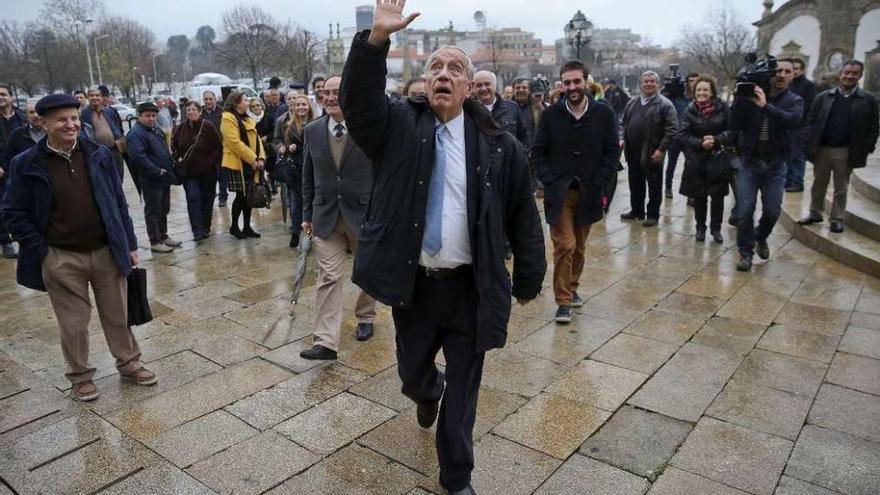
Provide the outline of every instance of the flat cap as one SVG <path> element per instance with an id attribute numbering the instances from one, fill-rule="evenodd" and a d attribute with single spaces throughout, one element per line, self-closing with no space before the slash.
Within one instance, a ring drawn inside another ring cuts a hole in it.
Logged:
<path id="1" fill-rule="evenodd" d="M 72 95 L 60 93 L 45 96 L 38 101 L 35 106 L 35 110 L 40 116 L 44 116 L 51 110 L 62 108 L 79 108 L 80 104 Z"/>
<path id="2" fill-rule="evenodd" d="M 538 93 L 543 94 L 547 92 L 547 89 L 543 82 L 539 80 L 532 80 L 529 86 L 529 93 L 532 94 Z"/>
<path id="3" fill-rule="evenodd" d="M 159 113 L 159 108 L 155 103 L 147 101 L 149 102 L 144 102 L 137 105 L 137 113 L 140 114 L 149 111 Z"/>

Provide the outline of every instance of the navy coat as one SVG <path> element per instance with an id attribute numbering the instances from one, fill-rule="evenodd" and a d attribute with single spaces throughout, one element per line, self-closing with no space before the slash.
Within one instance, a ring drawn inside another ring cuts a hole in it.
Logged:
<path id="1" fill-rule="evenodd" d="M 128 161 L 135 166 L 141 183 L 145 185 L 168 185 L 175 183 L 175 176 L 173 170 L 173 161 L 164 135 L 158 127 L 150 128 L 137 122 L 127 134 L 128 150 Z M 161 175 L 161 170 L 165 170 L 165 174 Z"/>
<path id="2" fill-rule="evenodd" d="M 9 185 L 0 205 L 0 215 L 13 239 L 19 243 L 20 251 L 17 266 L 17 282 L 21 285 L 35 290 L 46 291 L 42 276 L 41 265 L 48 251 L 46 236 L 51 218 L 52 204 L 52 185 L 47 163 L 47 140 L 45 136 L 37 145 L 14 158 L 9 176 Z M 94 196 L 103 221 L 109 246 L 114 260 L 122 275 L 126 276 L 131 272 L 130 253 L 137 250 L 137 241 L 128 211 L 128 206 L 114 159 L 109 149 L 92 141 L 80 139 L 77 146 L 85 155 L 91 179 Z"/>

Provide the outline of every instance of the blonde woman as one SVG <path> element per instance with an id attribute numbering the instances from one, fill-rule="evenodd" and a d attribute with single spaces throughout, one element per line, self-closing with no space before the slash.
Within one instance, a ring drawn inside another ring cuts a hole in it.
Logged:
<path id="1" fill-rule="evenodd" d="M 231 212 L 231 225 L 229 233 L 238 239 L 262 237 L 250 226 L 251 210 L 246 201 L 247 186 L 255 181 L 265 168 L 266 152 L 258 134 L 256 122 L 248 116 L 249 103 L 243 92 L 233 91 L 229 95 L 225 103 L 221 120 L 221 131 L 223 147 L 222 167 L 227 175 L 229 183 L 229 190 L 236 193 Z M 243 215 L 243 228 L 239 228 L 238 219 Z"/>
<path id="2" fill-rule="evenodd" d="M 276 120 L 273 145 L 278 157 L 275 168 L 278 179 L 286 183 L 288 191 L 290 214 L 292 225 L 292 232 L 289 246 L 298 247 L 302 220 L 302 186 L 301 182 L 303 161 L 303 130 L 308 123 L 314 119 L 314 111 L 307 96 L 290 91 L 287 96 L 286 101 L 288 110 Z"/>

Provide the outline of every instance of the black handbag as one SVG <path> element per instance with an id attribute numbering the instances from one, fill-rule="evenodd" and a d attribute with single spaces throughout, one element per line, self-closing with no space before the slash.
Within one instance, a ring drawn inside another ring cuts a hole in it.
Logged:
<path id="1" fill-rule="evenodd" d="M 740 159 L 733 148 L 728 148 L 723 146 L 710 153 L 706 160 L 706 164 L 707 178 L 711 181 L 722 181 L 727 179 L 736 174 L 740 167 Z"/>
<path id="2" fill-rule="evenodd" d="M 134 267 L 131 271 L 127 278 L 128 282 L 127 298 L 128 310 L 128 322 L 129 326 L 136 326 L 145 324 L 152 321 L 153 317 L 147 296 L 147 277 L 145 269 Z"/>
<path id="3" fill-rule="evenodd" d="M 249 208 L 270 208 L 272 194 L 270 186 L 265 180 L 263 171 L 254 169 L 254 174 L 252 183 L 247 181 L 244 174 L 244 164 L 242 164 L 241 174 L 242 176 L 242 182 L 245 186 L 245 199 Z M 250 146 L 249 139 L 244 126 L 243 119 L 237 117 L 240 135 L 240 138 L 246 146 Z M 258 136 L 256 145 L 257 147 L 256 154 L 259 158 L 262 148 L 262 144 Z"/>

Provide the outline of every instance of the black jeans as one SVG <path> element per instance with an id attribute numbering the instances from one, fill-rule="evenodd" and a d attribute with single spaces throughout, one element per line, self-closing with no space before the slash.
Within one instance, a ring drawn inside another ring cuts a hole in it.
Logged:
<path id="1" fill-rule="evenodd" d="M 473 432 L 485 353 L 476 352 L 477 317 L 477 301 L 474 275 L 470 273 L 443 280 L 432 279 L 421 273 L 416 277 L 412 305 L 405 309 L 393 308 L 392 313 L 396 329 L 398 369 L 403 384 L 402 393 L 420 405 L 434 401 L 442 395 L 436 434 L 436 442 L 440 473 L 440 483 L 449 491 L 464 489 L 470 482 L 474 465 L 473 446 Z M 443 387 L 444 375 L 437 370 L 434 360 L 441 347 L 446 358 L 445 393 Z"/>
<path id="2" fill-rule="evenodd" d="M 649 166 L 646 170 L 639 162 L 628 164 L 628 179 L 630 190 L 631 210 L 637 216 L 646 216 L 653 219 L 658 219 L 662 200 L 663 170 L 662 164 Z M 646 184 L 647 183 L 648 202 L 646 211 L 645 206 Z M 631 154 L 627 156 L 639 156 L 639 150 Z"/>
<path id="3" fill-rule="evenodd" d="M 5 244 L 11 243 L 12 241 L 11 237 L 6 228 L 2 218 L 0 218 L 0 245 Z M 7 179 L 4 177 L 0 179 L 0 199 L 4 196 L 5 192 Z"/>
<path id="4" fill-rule="evenodd" d="M 170 185 L 146 183 L 142 185 L 143 187 L 142 193 L 143 197 L 145 222 L 150 244 L 157 244 L 168 238 L 167 231 L 167 216 L 170 211 Z"/>
<path id="5" fill-rule="evenodd" d="M 194 235 L 204 234 L 206 235 L 210 232 L 212 223 L 216 184 L 216 179 L 215 175 L 210 173 L 201 177 L 189 177 L 185 179 L 183 185 L 186 195 L 188 215 L 192 231 Z"/>
<path id="6" fill-rule="evenodd" d="M 694 197 L 694 213 L 696 226 L 696 230 L 701 231 L 706 231 L 706 219 L 709 206 L 709 200 L 711 199 L 710 232 L 720 231 L 724 209 L 724 195 L 719 194 L 710 196 Z"/>
<path id="7" fill-rule="evenodd" d="M 218 187 L 218 197 L 220 201 L 227 201 L 228 195 L 228 177 L 225 169 L 218 165 L 217 167 Z"/>
<path id="8" fill-rule="evenodd" d="M 675 139 L 668 148 L 667 153 L 667 164 L 665 178 L 665 185 L 668 190 L 673 190 L 673 179 L 678 159 L 684 148 L 683 144 L 679 139 Z"/>

